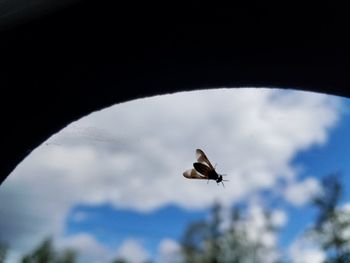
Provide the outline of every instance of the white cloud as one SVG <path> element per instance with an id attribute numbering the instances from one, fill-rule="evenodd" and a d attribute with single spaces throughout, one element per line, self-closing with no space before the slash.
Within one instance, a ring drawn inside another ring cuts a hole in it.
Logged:
<path id="1" fill-rule="evenodd" d="M 72 216 L 72 220 L 76 222 L 80 222 L 84 221 L 88 218 L 88 214 L 86 212 L 80 211 L 75 212 Z"/>
<path id="2" fill-rule="evenodd" d="M 158 253 L 158 258 L 157 262 L 162 263 L 180 263 L 184 262 L 184 260 L 181 253 L 181 246 L 174 240 L 166 238 L 161 241 L 159 246 Z"/>
<path id="3" fill-rule="evenodd" d="M 247 218 L 243 221 L 246 229 L 247 235 L 248 240 L 253 243 L 262 244 L 267 247 L 272 248 L 276 246 L 277 242 L 277 237 L 275 233 L 268 228 L 268 224 L 270 223 L 269 219 L 265 213 L 263 207 L 259 205 L 254 204 L 249 208 Z"/>
<path id="4" fill-rule="evenodd" d="M 284 227 L 288 220 L 287 214 L 284 211 L 280 210 L 274 210 L 271 214 L 271 223 L 276 227 Z"/>
<path id="5" fill-rule="evenodd" d="M 320 247 L 320 240 L 315 241 L 313 237 L 307 235 L 296 238 L 290 245 L 287 253 L 291 263 L 306 263 L 313 262 L 318 263 L 325 262 L 326 258 L 326 254 Z M 344 212 L 343 217 L 340 217 L 339 220 L 349 220 L 349 214 L 348 214 L 350 207 L 349 203 L 339 206 L 339 212 Z M 348 228 L 342 232 L 344 238 L 348 238 L 350 235 L 350 229 Z M 325 231 L 332 231 L 327 223 L 323 225 Z"/>
<path id="6" fill-rule="evenodd" d="M 296 181 L 296 172 L 289 162 L 299 151 L 315 145 L 323 145 L 326 141 L 329 128 L 334 126 L 338 118 L 338 100 L 334 97 L 313 93 L 259 89 L 221 89 L 152 97 L 117 105 L 92 114 L 70 125 L 60 133 L 51 138 L 23 161 L 1 186 L 0 199 L 8 201 L 0 203 L 0 230 L 3 239 L 7 240 L 15 250 L 24 251 L 30 249 L 48 235 L 60 236 L 63 232 L 65 217 L 74 205 L 83 203 L 88 204 L 110 203 L 117 207 L 125 207 L 142 211 L 147 211 L 171 203 L 190 209 L 202 208 L 211 204 L 213 200 L 219 200 L 226 204 L 230 204 L 248 196 L 258 190 L 274 188 L 279 180 Z M 185 179 L 182 175 L 183 170 L 190 169 L 195 158 L 194 153 L 195 148 L 202 148 L 214 164 L 218 163 L 217 172 L 227 173 L 230 181 L 225 184 L 225 188 L 217 187 L 214 182 L 199 181 Z M 294 184 L 287 191 L 286 196 L 288 200 L 297 204 L 303 203 L 296 194 L 300 190 L 293 190 Z M 306 181 L 307 189 L 313 186 L 312 181 Z"/>
<path id="7" fill-rule="evenodd" d="M 291 203 L 298 206 L 301 206 L 311 201 L 312 197 L 321 190 L 320 182 L 313 178 L 308 178 L 303 181 L 299 182 L 294 182 L 289 184 L 285 191 L 285 198 Z"/>
<path id="8" fill-rule="evenodd" d="M 61 252 L 68 248 L 70 249 L 74 249 L 75 252 L 77 252 L 77 257 L 78 263 L 102 263 L 110 262 L 114 257 L 113 251 L 111 251 L 100 244 L 94 237 L 87 233 L 81 233 L 76 235 L 67 237 L 62 237 L 55 239 L 53 246 L 55 250 Z M 16 263 L 20 262 L 23 255 L 23 251 L 21 251 L 10 249 L 5 262 L 10 263 Z M 34 243 L 35 247 L 40 243 Z"/>
<path id="9" fill-rule="evenodd" d="M 348 240 L 350 239 L 350 227 L 347 223 L 350 219 L 350 202 L 343 204 L 337 208 L 337 211 L 339 216 L 337 220 L 338 222 L 338 224 L 342 224 L 343 226 L 343 228 L 341 232 L 341 235 L 343 239 Z M 328 225 L 330 224 L 325 224 L 323 227 L 326 229 L 324 230 L 332 231 L 332 226 Z M 350 250 L 350 246 L 348 246 L 349 248 Z"/>
<path id="10" fill-rule="evenodd" d="M 274 231 L 270 226 L 280 227 L 287 222 L 287 216 L 283 210 L 274 210 L 269 214 L 267 214 L 265 209 L 257 202 L 253 202 L 248 206 L 247 210 L 240 214 L 241 218 L 235 223 L 236 231 L 241 232 L 246 239 L 239 240 L 247 247 L 243 250 L 250 251 L 240 260 L 243 262 L 255 262 L 257 257 L 262 263 L 271 263 L 276 262 L 280 255 L 277 245 L 278 237 L 278 232 Z M 226 257 L 230 258 L 232 252 L 230 248 L 228 248 Z M 224 219 L 230 221 L 230 218 L 226 216 Z M 224 238 L 231 239 L 230 235 Z M 224 223 L 228 226 L 230 224 Z"/>
<path id="11" fill-rule="evenodd" d="M 141 243 L 136 240 L 132 239 L 129 239 L 124 241 L 122 245 L 118 248 L 117 254 L 117 258 L 127 259 L 126 260 L 131 263 L 143 263 L 150 259 L 150 255 L 149 254 L 142 245 Z"/>
<path id="12" fill-rule="evenodd" d="M 100 262 L 103 263 L 111 261 L 113 257 L 113 253 L 108 249 L 101 245 L 98 241 L 94 239 L 94 237 L 87 233 L 83 233 L 72 236 L 58 239 L 56 243 L 59 250 L 65 249 L 66 248 L 70 248 L 74 249 L 77 253 L 78 257 L 78 262 L 85 263 L 96 263 Z"/>
<path id="13" fill-rule="evenodd" d="M 308 240 L 304 238 L 299 238 L 291 244 L 288 251 L 289 257 L 292 263 L 307 263 L 311 262 L 316 263 L 321 263 L 325 261 L 326 257 L 323 251 L 318 248 Z"/>

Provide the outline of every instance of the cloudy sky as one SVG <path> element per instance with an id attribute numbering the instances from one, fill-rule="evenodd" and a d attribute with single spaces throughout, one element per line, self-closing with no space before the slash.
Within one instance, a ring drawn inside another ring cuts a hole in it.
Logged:
<path id="1" fill-rule="evenodd" d="M 179 241 L 187 224 L 206 217 L 213 201 L 220 201 L 226 208 L 238 203 L 247 203 L 252 239 L 262 222 L 262 206 L 273 208 L 274 223 L 283 228 L 279 236 L 264 235 L 265 244 L 281 246 L 292 262 L 302 263 L 304 258 L 313 257 L 321 261 L 325 255 L 301 236 L 304 229 L 313 219 L 308 202 L 312 194 L 320 189 L 319 181 L 322 176 L 335 171 L 350 172 L 346 159 L 349 155 L 350 143 L 347 136 L 350 131 L 349 100 L 320 94 L 273 89 L 219 89 L 204 91 L 187 92 L 135 100 L 95 112 L 71 124 L 37 148 L 20 164 L 0 187 L 0 239 L 11 246 L 9 262 L 16 262 L 20 255 L 31 250 L 46 237 L 52 236 L 57 247 L 73 247 L 80 251 L 80 262 L 107 262 L 121 255 L 135 263 L 150 259 L 160 262 L 178 262 Z M 225 188 L 213 182 L 186 179 L 181 174 L 193 166 L 196 148 L 202 148 L 220 173 L 227 174 Z"/>

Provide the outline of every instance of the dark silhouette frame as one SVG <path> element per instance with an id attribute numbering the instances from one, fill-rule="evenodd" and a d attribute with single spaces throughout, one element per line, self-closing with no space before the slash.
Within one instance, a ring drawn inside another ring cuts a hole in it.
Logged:
<path id="1" fill-rule="evenodd" d="M 92 112 L 114 104 L 142 97 L 197 89 L 223 87 L 266 87 L 304 90 L 350 97 L 349 59 L 350 52 L 346 37 L 347 28 L 345 8 L 341 6 L 302 6 L 269 8 L 264 6 L 223 6 L 219 4 L 211 6 L 195 1 L 188 2 L 186 6 L 164 4 L 109 3 L 113 1 L 74 1 L 74 3 L 49 14 L 29 19 L 0 31 L 0 49 L 2 53 L 0 63 L 1 105 L 1 151 L 0 183 L 4 180 L 27 155 L 50 136 L 63 128 L 68 124 Z"/>

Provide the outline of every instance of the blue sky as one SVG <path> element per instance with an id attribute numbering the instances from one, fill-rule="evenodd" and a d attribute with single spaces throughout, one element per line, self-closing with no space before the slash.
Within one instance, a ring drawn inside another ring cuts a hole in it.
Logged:
<path id="1" fill-rule="evenodd" d="M 343 109 L 339 123 L 329 132 L 329 139 L 326 145 L 312 147 L 299 153 L 293 161 L 293 162 L 297 164 L 299 163 L 303 165 L 304 170 L 302 174 L 313 174 L 319 176 L 335 172 L 339 172 L 344 175 L 343 181 L 345 188 L 349 188 L 349 183 L 346 179 L 347 175 L 350 174 L 349 155 L 350 157 L 350 142 L 349 138 L 350 130 L 350 115 L 347 109 L 350 109 L 350 104 L 349 99 L 342 99 Z M 349 192 L 346 199 L 350 199 L 350 194 Z"/>
<path id="2" fill-rule="evenodd" d="M 207 219 L 210 207 L 215 200 L 220 201 L 226 209 L 235 204 L 244 204 L 251 215 L 259 217 L 256 206 L 266 206 L 275 211 L 282 231 L 276 238 L 276 245 L 284 248 L 286 253 L 298 239 L 307 225 L 313 221 L 314 212 L 307 203 L 318 188 L 321 177 L 335 171 L 342 172 L 346 190 L 350 187 L 347 178 L 349 171 L 348 159 L 350 146 L 348 135 L 350 131 L 349 100 L 327 95 L 272 89 L 224 89 L 174 94 L 137 100 L 117 105 L 91 114 L 67 127 L 44 143 L 22 162 L 0 188 L 0 200 L 11 200 L 7 203 L 0 203 L 0 213 L 4 219 L 0 224 L 0 231 L 13 249 L 10 263 L 49 234 L 53 237 L 58 247 L 72 246 L 83 251 L 81 262 L 94 262 L 103 255 L 106 261 L 117 256 L 130 256 L 135 262 L 151 256 L 159 262 L 164 262 L 164 255 L 175 249 L 187 225 L 191 222 Z M 189 180 L 183 177 L 182 173 L 191 167 L 195 159 L 195 148 L 202 148 L 220 173 L 226 173 L 229 180 L 223 189 L 212 182 Z M 349 202 L 350 194 L 348 190 L 343 203 Z"/>
<path id="3" fill-rule="evenodd" d="M 78 206 L 73 209 L 68 217 L 66 225 L 66 235 L 73 235 L 82 232 L 89 232 L 101 242 L 112 249 L 122 244 L 123 240 L 130 238 L 140 240 L 145 247 L 155 256 L 157 252 L 157 248 L 160 241 L 165 237 L 177 240 L 181 238 L 184 230 L 187 225 L 192 222 L 205 219 L 208 214 L 207 209 L 192 212 L 184 210 L 176 206 L 168 205 L 155 211 L 148 213 L 142 213 L 131 210 L 123 209 L 116 209 L 108 205 L 103 205 L 99 206 Z M 86 215 L 85 219 L 79 220 L 74 219 L 77 214 L 81 215 L 82 213 Z"/>
<path id="4" fill-rule="evenodd" d="M 180 240 L 184 232 L 187 225 L 193 222 L 207 218 L 209 213 L 208 209 L 202 209 L 198 211 L 190 212 L 173 205 L 168 205 L 150 213 L 141 213 L 130 210 L 115 209 L 107 204 L 102 206 L 92 207 L 77 206 L 72 210 L 71 214 L 82 212 L 86 214 L 86 219 L 78 222 L 69 217 L 67 224 L 67 235 L 71 235 L 81 232 L 90 232 L 99 240 L 112 248 L 121 244 L 124 239 L 130 237 L 142 240 L 145 247 L 155 256 L 157 252 L 157 247 L 159 243 L 165 236 L 176 240 Z M 298 177 L 302 178 L 307 175 L 312 174 L 320 178 L 330 173 L 336 172 L 340 172 L 344 175 L 343 180 L 345 189 L 349 189 L 349 183 L 345 178 L 349 172 L 350 140 L 347 139 L 350 132 L 350 115 L 343 111 L 338 124 L 329 131 L 329 138 L 326 144 L 315 146 L 300 152 L 296 156 L 291 162 L 297 166 L 302 166 L 302 171 Z M 288 226 L 281 229 L 281 233 L 279 237 L 279 245 L 285 248 L 301 233 L 305 230 L 305 222 L 313 222 L 315 215 L 315 211 L 311 206 L 295 207 L 284 202 L 280 202 L 280 206 L 286 207 L 289 218 Z M 348 99 L 342 99 L 344 109 L 350 107 L 350 103 Z M 344 202 L 350 199 L 350 192 L 346 192 Z M 115 233 L 115 235 L 109 235 L 106 233 Z M 269 198 L 268 192 L 266 197 Z"/>
<path id="5" fill-rule="evenodd" d="M 302 166 L 300 177 L 311 174 L 318 178 L 320 178 L 333 173 L 340 173 L 344 189 L 344 195 L 342 201 L 343 204 L 348 203 L 350 199 L 350 184 L 348 178 L 350 174 L 350 165 L 349 161 L 350 151 L 350 142 L 349 138 L 350 130 L 350 115 L 349 113 L 350 103 L 349 99 L 342 98 L 341 102 L 343 106 L 340 119 L 336 126 L 329 131 L 329 139 L 325 145 L 312 147 L 304 151 L 299 152 L 293 160 L 293 164 Z M 282 231 L 280 236 L 281 244 L 285 246 L 289 244 L 293 238 L 305 229 L 305 222 L 313 222 L 315 215 L 315 211 L 312 207 L 308 206 L 297 208 L 290 206 L 288 210 L 289 216 L 289 225 Z"/>

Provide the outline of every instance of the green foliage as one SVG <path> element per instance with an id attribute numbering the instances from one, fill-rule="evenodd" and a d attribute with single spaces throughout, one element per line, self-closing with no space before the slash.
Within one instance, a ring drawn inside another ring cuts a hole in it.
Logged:
<path id="1" fill-rule="evenodd" d="M 57 256 L 56 263 L 75 263 L 77 258 L 77 254 L 75 250 L 71 249 L 65 249 L 61 254 Z"/>
<path id="2" fill-rule="evenodd" d="M 346 235 L 350 230 L 350 211 L 339 208 L 339 203 L 343 194 L 343 189 L 339 174 L 333 174 L 324 178 L 322 182 L 322 190 L 319 194 L 315 196 L 313 203 L 317 210 L 318 211 L 315 226 L 311 229 L 311 233 L 315 240 L 322 248 L 328 256 L 327 263 L 337 263 L 350 262 L 350 235 Z"/>
<path id="3" fill-rule="evenodd" d="M 221 249 L 220 243 L 221 235 L 219 228 L 221 222 L 221 218 L 220 214 L 221 210 L 221 206 L 217 203 L 213 206 L 211 214 L 211 218 L 208 222 L 204 221 L 195 222 L 189 225 L 186 230 L 182 242 L 182 249 L 185 259 L 185 261 L 189 263 L 204 262 L 216 263 L 219 262 L 220 251 Z"/>
<path id="4" fill-rule="evenodd" d="M 259 237 L 262 233 L 275 234 L 280 230 L 272 223 L 270 211 L 265 210 L 260 218 L 264 223 L 259 230 L 250 229 L 254 224 L 250 225 L 249 217 L 244 209 L 237 207 L 233 208 L 231 212 L 231 216 L 228 220 L 223 218 L 223 208 L 219 203 L 215 203 L 211 209 L 209 219 L 194 222 L 187 226 L 181 241 L 182 252 L 185 263 L 253 263 L 262 262 L 266 256 L 277 251 L 276 247 L 266 245 Z M 350 263 L 350 211 L 339 206 L 344 190 L 339 175 L 333 174 L 322 179 L 322 189 L 314 198 L 312 204 L 317 210 L 314 226 L 308 232 L 326 253 L 327 257 L 325 263 Z M 71 249 L 67 249 L 63 251 L 56 251 L 50 238 L 43 241 L 40 245 L 31 252 L 22 257 L 21 263 L 75 263 L 77 258 L 77 252 Z M 0 263 L 4 263 L 8 249 L 6 245 L 0 242 Z M 117 258 L 111 263 L 128 263 L 127 259 Z M 252 231 L 256 233 L 259 238 L 251 238 Z M 276 255 L 275 262 L 283 262 Z"/>
<path id="5" fill-rule="evenodd" d="M 39 245 L 40 246 L 33 251 L 33 252 L 28 255 L 24 256 L 22 259 L 22 263 L 44 263 L 53 262 L 53 261 L 55 257 L 55 253 L 52 246 L 52 242 L 51 239 L 45 239 L 43 243 Z"/>
<path id="6" fill-rule="evenodd" d="M 333 174 L 326 177 L 322 180 L 322 191 L 314 197 L 313 203 L 318 209 L 318 214 L 316 223 L 316 227 L 320 227 L 331 218 L 333 218 L 337 212 L 336 209 L 343 194 L 342 184 L 341 183 L 340 178 L 338 174 Z"/>
<path id="7" fill-rule="evenodd" d="M 129 263 L 129 261 L 121 257 L 119 257 L 115 259 L 111 262 L 114 263 Z M 143 263 L 152 263 L 152 261 L 146 261 Z"/>
<path id="8" fill-rule="evenodd" d="M 250 239 L 247 232 L 249 225 L 245 224 L 245 219 L 242 215 L 241 209 L 237 208 L 233 209 L 230 221 L 228 227 L 222 228 L 223 219 L 222 216 L 222 208 L 217 202 L 211 210 L 210 219 L 207 221 L 200 221 L 190 224 L 185 231 L 181 244 L 184 257 L 186 263 L 195 263 L 199 262 L 210 263 L 248 263 L 261 262 L 263 258 L 267 255 L 265 252 L 271 249 L 261 242 Z M 264 230 L 265 231 L 278 231 L 268 224 Z M 266 220 L 269 221 L 269 213 L 266 212 Z"/>
<path id="9" fill-rule="evenodd" d="M 205 241 L 208 237 L 208 230 L 207 223 L 203 221 L 199 221 L 201 222 L 196 222 L 189 225 L 186 230 L 183 238 L 182 245 L 182 250 L 185 257 L 186 262 L 191 263 L 204 262 L 204 256 L 206 247 L 205 246 Z"/>
<path id="10" fill-rule="evenodd" d="M 113 259 L 112 263 L 128 263 L 127 260 L 126 260 L 123 258 L 118 258 L 114 260 Z"/>
<path id="11" fill-rule="evenodd" d="M 1 243 L 0 241 L 0 263 L 4 263 L 6 258 L 8 248 L 6 244 L 5 243 Z"/>
<path id="12" fill-rule="evenodd" d="M 76 259 L 77 255 L 75 251 L 71 249 L 67 249 L 60 253 L 54 250 L 54 249 L 51 238 L 47 238 L 32 252 L 22 258 L 22 263 L 72 263 L 76 262 Z"/>

